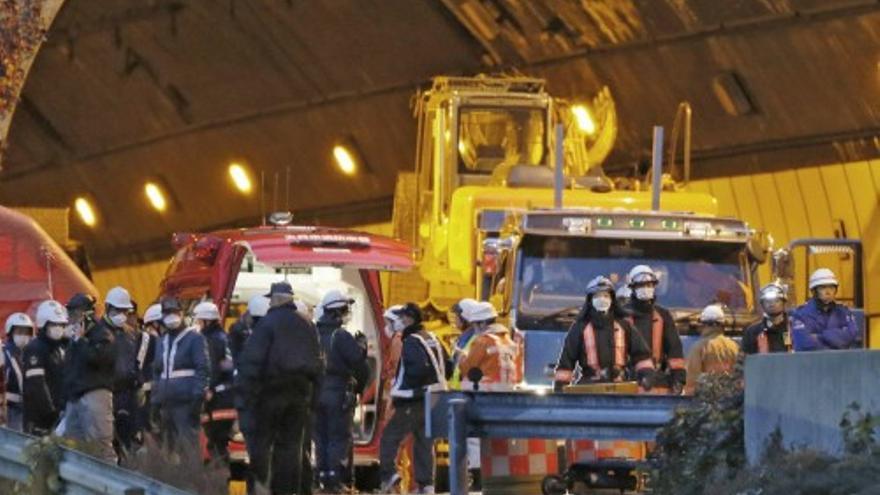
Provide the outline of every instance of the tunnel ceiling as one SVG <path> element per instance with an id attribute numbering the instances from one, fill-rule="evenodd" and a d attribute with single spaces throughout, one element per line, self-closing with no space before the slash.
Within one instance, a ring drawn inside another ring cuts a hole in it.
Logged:
<path id="1" fill-rule="evenodd" d="M 653 124 L 671 125 L 676 105 L 687 99 L 694 108 L 694 175 L 705 178 L 877 156 L 880 131 L 880 3 L 873 1 L 781 0 L 271 0 L 254 1 L 68 0 L 54 23 L 32 69 L 13 120 L 0 177 L 0 197 L 5 205 L 69 205 L 77 194 L 91 193 L 101 214 L 101 226 L 91 231 L 72 219 L 74 236 L 83 241 L 97 266 L 168 255 L 170 232 L 256 223 L 260 214 L 260 195 L 236 195 L 227 179 L 226 166 L 236 160 L 266 174 L 267 210 L 287 204 L 286 175 L 290 171 L 289 205 L 302 221 L 348 224 L 389 219 L 396 173 L 413 167 L 415 125 L 408 101 L 435 74 L 520 73 L 546 77 L 554 95 L 586 100 L 605 84 L 610 87 L 618 107 L 621 133 L 606 168 L 623 174 L 645 159 Z M 332 165 L 329 151 L 339 138 L 353 138 L 368 164 L 370 173 L 351 180 Z M 159 216 L 143 201 L 142 184 L 150 178 L 163 182 L 173 195 L 171 212 Z M 725 108 L 718 90 L 737 99 Z M 277 173 L 279 195 L 272 194 Z"/>

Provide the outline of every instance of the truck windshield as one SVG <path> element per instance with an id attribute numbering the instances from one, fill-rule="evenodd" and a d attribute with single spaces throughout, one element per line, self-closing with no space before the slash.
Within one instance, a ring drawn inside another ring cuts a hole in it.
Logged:
<path id="1" fill-rule="evenodd" d="M 545 113 L 543 109 L 497 107 L 463 107 L 459 114 L 458 145 L 459 169 L 460 173 L 479 174 L 492 174 L 499 165 L 542 165 L 545 154 Z"/>
<path id="2" fill-rule="evenodd" d="M 753 306 L 747 266 L 743 244 L 725 242 L 695 241 L 632 240 L 537 236 L 526 236 L 521 243 L 522 262 L 518 270 L 517 295 L 518 299 L 517 326 L 522 329 L 548 328 L 545 320 L 552 319 L 553 314 L 566 314 L 566 308 L 580 307 L 584 301 L 584 290 L 588 280 L 600 275 L 606 276 L 618 287 L 623 286 L 628 271 L 637 264 L 649 264 L 659 275 L 660 281 L 655 293 L 659 303 L 669 309 L 695 311 L 714 301 L 724 303 L 734 312 L 748 312 Z"/>

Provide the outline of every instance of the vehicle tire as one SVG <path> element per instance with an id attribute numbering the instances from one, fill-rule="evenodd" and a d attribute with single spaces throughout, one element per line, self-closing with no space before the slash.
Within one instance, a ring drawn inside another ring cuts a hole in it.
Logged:
<path id="1" fill-rule="evenodd" d="M 543 478 L 541 485 L 542 495 L 564 495 L 568 492 L 566 483 L 561 476 L 555 475 L 549 475 Z"/>

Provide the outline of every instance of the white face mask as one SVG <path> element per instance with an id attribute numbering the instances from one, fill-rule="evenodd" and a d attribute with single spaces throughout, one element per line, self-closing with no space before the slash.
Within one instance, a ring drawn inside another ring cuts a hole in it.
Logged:
<path id="1" fill-rule="evenodd" d="M 23 349 L 31 340 L 31 336 L 25 335 L 13 335 L 13 342 L 19 349 Z"/>
<path id="2" fill-rule="evenodd" d="M 111 322 L 115 327 L 120 328 L 127 322 L 127 314 L 119 312 L 112 314 L 109 318 Z"/>
<path id="3" fill-rule="evenodd" d="M 181 326 L 182 320 L 180 316 L 175 314 L 170 314 L 163 317 L 163 322 L 164 326 L 170 330 L 176 330 Z"/>
<path id="4" fill-rule="evenodd" d="M 636 298 L 642 301 L 649 301 L 654 299 L 655 293 L 655 288 L 652 286 L 645 286 L 643 287 L 639 287 L 634 290 Z"/>
<path id="5" fill-rule="evenodd" d="M 611 306 L 612 302 L 611 298 L 609 296 L 602 294 L 604 295 L 596 295 L 591 299 L 591 303 L 594 309 L 598 311 L 603 313 L 608 311 Z"/>
<path id="6" fill-rule="evenodd" d="M 52 340 L 60 340 L 64 335 L 65 327 L 62 325 L 48 325 L 47 328 L 47 336 Z"/>

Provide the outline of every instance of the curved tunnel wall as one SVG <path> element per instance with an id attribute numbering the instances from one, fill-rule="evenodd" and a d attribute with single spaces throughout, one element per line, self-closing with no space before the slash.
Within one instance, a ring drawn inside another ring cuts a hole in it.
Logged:
<path id="1" fill-rule="evenodd" d="M 880 348 L 880 241 L 880 161 L 874 160 L 794 169 L 776 172 L 701 180 L 691 183 L 691 189 L 711 193 L 718 199 L 720 214 L 745 218 L 753 227 L 771 232 L 777 247 L 782 247 L 794 239 L 808 237 L 823 238 L 841 236 L 863 240 L 866 310 L 871 319 L 871 346 Z M 826 256 L 821 260 L 841 274 L 842 292 L 846 294 L 851 291 L 852 283 L 845 270 L 849 263 Z M 769 280 L 769 265 L 761 270 L 761 281 Z M 796 295 L 799 302 L 803 300 L 803 290 Z"/>

